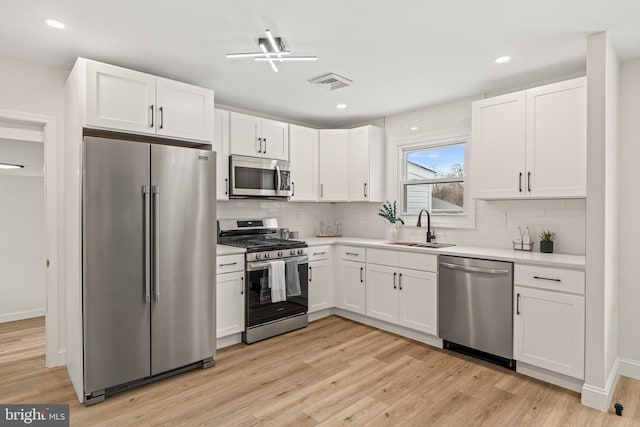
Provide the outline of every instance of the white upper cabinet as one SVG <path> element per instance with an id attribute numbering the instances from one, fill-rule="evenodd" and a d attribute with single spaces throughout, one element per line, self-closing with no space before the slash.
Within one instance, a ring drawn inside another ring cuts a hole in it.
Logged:
<path id="1" fill-rule="evenodd" d="M 348 201 L 348 130 L 320 130 L 319 135 L 319 153 L 320 201 Z"/>
<path id="2" fill-rule="evenodd" d="M 86 126 L 178 138 L 211 142 L 213 138 L 213 118 L 214 94 L 211 90 L 158 77 L 144 73 L 80 58 L 77 63 L 86 67 Z"/>
<path id="3" fill-rule="evenodd" d="M 532 197 L 586 197 L 586 104 L 586 78 L 579 78 L 555 84 L 548 85 L 527 91 L 527 139 L 526 168 L 529 180 L 527 184 L 527 194 Z"/>
<path id="4" fill-rule="evenodd" d="M 384 179 L 385 175 L 384 154 L 384 130 L 373 126 L 364 126 L 349 130 L 348 135 L 348 201 L 384 201 Z"/>
<path id="5" fill-rule="evenodd" d="M 224 110 L 215 109 L 214 116 L 214 131 L 213 150 L 216 151 L 217 169 L 217 200 L 229 200 L 229 116 L 229 112 Z"/>
<path id="6" fill-rule="evenodd" d="M 319 177 L 319 130 L 294 125 L 290 125 L 289 132 L 290 130 L 289 154 L 292 190 L 290 201 L 317 201 L 319 198 L 319 187 L 318 183 Z"/>
<path id="7" fill-rule="evenodd" d="M 187 138 L 191 139 L 211 141 L 213 137 L 214 122 L 211 118 L 214 111 L 214 104 L 213 91 L 195 86 L 163 78 L 156 78 L 156 97 L 158 112 L 157 134 L 162 136 Z"/>
<path id="8" fill-rule="evenodd" d="M 472 107 L 472 164 L 474 188 L 474 197 L 480 199 L 553 198 L 586 197 L 586 78 L 583 77 L 475 102 Z"/>
<path id="9" fill-rule="evenodd" d="M 282 160 L 289 160 L 289 125 L 283 122 L 255 117 L 250 115 L 232 112 L 230 115 L 230 146 L 231 154 L 258 157 L 263 157 Z"/>

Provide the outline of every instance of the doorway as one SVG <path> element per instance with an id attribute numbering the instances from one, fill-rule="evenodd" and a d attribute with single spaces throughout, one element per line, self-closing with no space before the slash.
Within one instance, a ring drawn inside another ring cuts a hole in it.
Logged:
<path id="1" fill-rule="evenodd" d="M 45 316 L 46 366 L 51 367 L 65 364 L 64 351 L 60 351 L 60 341 L 65 342 L 59 327 L 59 315 L 62 311 L 58 285 L 58 219 L 56 126 L 55 117 L 0 110 L 0 183 L 0 195 L 3 207 L 0 211 L 0 226 L 5 244 L 0 253 L 0 287 L 3 297 L 0 306 L 0 323 Z"/>

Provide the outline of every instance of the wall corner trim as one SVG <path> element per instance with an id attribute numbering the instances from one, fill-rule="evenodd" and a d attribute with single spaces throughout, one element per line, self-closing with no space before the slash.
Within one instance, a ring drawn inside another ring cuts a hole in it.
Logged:
<path id="1" fill-rule="evenodd" d="M 619 372 L 620 368 L 620 359 L 618 358 L 615 362 L 607 381 L 605 388 L 602 388 L 589 385 L 585 383 L 582 388 L 581 404 L 605 412 L 607 412 L 618 382 L 620 374 Z"/>

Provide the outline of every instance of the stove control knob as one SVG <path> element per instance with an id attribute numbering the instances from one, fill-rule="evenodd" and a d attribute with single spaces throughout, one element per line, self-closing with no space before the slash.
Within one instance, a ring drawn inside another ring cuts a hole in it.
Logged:
<path id="1" fill-rule="evenodd" d="M 296 250 L 291 250 L 290 253 L 290 255 L 296 255 Z"/>
<path id="2" fill-rule="evenodd" d="M 282 257 L 283 255 L 283 253 L 284 252 L 280 251 L 277 253 L 278 257 Z"/>
<path id="3" fill-rule="evenodd" d="M 300 255 L 304 254 L 304 250 L 302 249 L 298 249 L 297 254 Z"/>
<path id="4" fill-rule="evenodd" d="M 262 258 L 262 254 L 256 254 L 256 259 L 258 260 Z"/>
<path id="5" fill-rule="evenodd" d="M 266 259 L 271 258 L 271 254 L 269 253 L 267 253 L 264 255 Z"/>

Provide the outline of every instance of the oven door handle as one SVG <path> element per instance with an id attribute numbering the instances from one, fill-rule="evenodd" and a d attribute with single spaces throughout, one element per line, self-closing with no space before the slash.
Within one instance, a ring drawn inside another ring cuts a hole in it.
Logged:
<path id="1" fill-rule="evenodd" d="M 246 270 L 250 272 L 253 271 L 267 270 L 273 261 L 267 261 L 263 262 L 246 262 Z M 299 264 L 304 264 L 308 263 L 308 258 L 306 255 L 301 257 L 297 257 L 285 258 L 284 261 L 296 260 Z"/>

